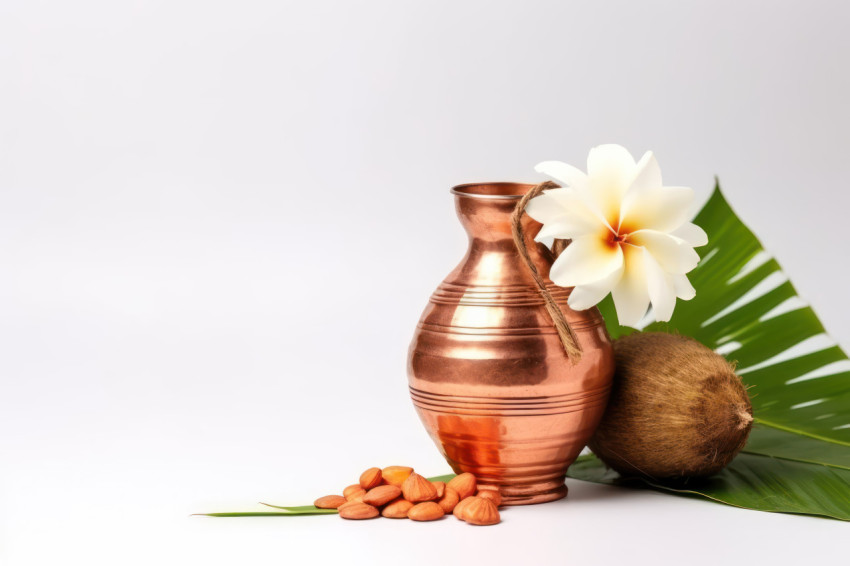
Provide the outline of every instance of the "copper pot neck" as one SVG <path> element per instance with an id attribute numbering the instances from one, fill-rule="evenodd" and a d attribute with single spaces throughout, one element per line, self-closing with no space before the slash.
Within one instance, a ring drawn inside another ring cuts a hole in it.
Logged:
<path id="1" fill-rule="evenodd" d="M 472 241 L 496 243 L 507 251 L 515 253 L 510 223 L 510 218 L 516 205 L 535 185 L 509 182 L 495 182 L 491 183 L 474 183 L 455 186 L 450 192 L 454 195 L 457 215 Z M 523 228 L 533 238 L 542 226 L 526 215 L 523 219 Z"/>

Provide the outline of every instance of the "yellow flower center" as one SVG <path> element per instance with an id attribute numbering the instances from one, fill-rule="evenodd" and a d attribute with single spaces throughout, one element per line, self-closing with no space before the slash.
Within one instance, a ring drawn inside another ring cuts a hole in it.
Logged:
<path id="1" fill-rule="evenodd" d="M 607 243 L 611 246 L 620 245 L 628 243 L 630 235 L 631 230 L 623 226 L 619 226 L 616 230 L 609 230 L 607 237 Z"/>

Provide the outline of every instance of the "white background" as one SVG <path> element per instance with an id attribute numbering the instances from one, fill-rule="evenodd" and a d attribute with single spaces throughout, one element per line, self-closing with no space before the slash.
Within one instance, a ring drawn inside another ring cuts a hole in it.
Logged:
<path id="1" fill-rule="evenodd" d="M 850 128 L 850 11 L 840 2 L 540 2 L 20 1 L 3 0 L 0 11 L 0 563 L 12 565 L 93 564 L 413 563 L 523 563 L 744 564 L 768 555 L 774 564 L 835 555 L 849 527 L 836 521 L 752 512 L 700 501 L 569 481 L 571 498 L 553 505 L 507 509 L 501 526 L 479 530 L 450 519 L 428 525 L 383 520 L 355 524 L 332 517 L 233 519 L 189 518 L 193 512 L 258 509 L 257 501 L 299 505 L 353 482 L 365 467 L 408 463 L 427 475 L 448 471 L 414 414 L 406 389 L 406 347 L 430 292 L 462 255 L 465 244 L 447 189 L 460 182 L 501 180 L 540 181 L 532 166 L 544 159 L 559 159 L 582 166 L 589 147 L 610 141 L 624 144 L 635 154 L 654 149 L 669 184 L 693 186 L 706 199 L 717 173 L 733 206 L 779 259 L 837 341 L 850 344 L 846 257 Z"/>

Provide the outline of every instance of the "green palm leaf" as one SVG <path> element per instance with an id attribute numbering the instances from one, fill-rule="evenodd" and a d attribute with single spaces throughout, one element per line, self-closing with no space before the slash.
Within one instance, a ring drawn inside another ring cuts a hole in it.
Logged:
<path id="1" fill-rule="evenodd" d="M 312 505 L 302 506 L 279 506 L 266 503 L 260 503 L 261 505 L 281 510 L 276 512 L 263 511 L 259 512 L 255 511 L 241 512 L 224 512 L 195 514 L 199 516 L 222 517 L 264 516 L 293 516 L 318 515 L 337 514 L 336 509 L 321 509 Z"/>
<path id="2" fill-rule="evenodd" d="M 690 336 L 736 361 L 738 374 L 750 388 L 756 424 L 745 449 L 720 475 L 688 485 L 664 485 L 653 481 L 621 478 L 593 456 L 583 456 L 569 470 L 570 477 L 602 483 L 639 483 L 661 490 L 704 497 L 732 505 L 760 510 L 818 515 L 850 521 L 850 361 L 840 347 L 830 341 L 815 313 L 800 300 L 776 261 L 768 257 L 757 238 L 736 216 L 717 187 L 695 220 L 709 235 L 709 244 L 700 249 L 701 263 L 689 276 L 698 294 L 691 302 L 680 302 L 670 323 L 653 323 L 644 330 L 675 332 Z M 610 297 L 599 305 L 613 339 L 634 331 L 619 325 Z"/>

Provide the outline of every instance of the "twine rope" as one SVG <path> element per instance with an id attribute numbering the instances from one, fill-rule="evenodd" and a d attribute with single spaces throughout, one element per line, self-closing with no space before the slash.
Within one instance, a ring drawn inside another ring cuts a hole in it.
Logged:
<path id="1" fill-rule="evenodd" d="M 521 222 L 524 211 L 528 201 L 537 196 L 547 189 L 558 188 L 556 184 L 549 180 L 536 186 L 524 196 L 517 204 L 511 216 L 511 229 L 515 245 L 520 255 L 533 278 L 544 301 L 545 307 L 553 322 L 562 344 L 571 362 L 575 364 L 581 360 L 582 352 L 577 337 L 567 321 L 563 313 L 547 288 L 545 283 L 536 266 L 529 255 Z M 556 251 L 563 251 L 563 241 L 556 240 Z"/>

